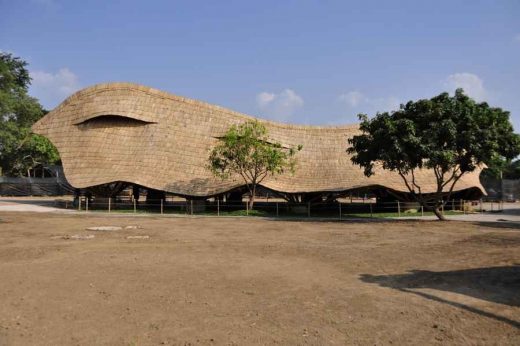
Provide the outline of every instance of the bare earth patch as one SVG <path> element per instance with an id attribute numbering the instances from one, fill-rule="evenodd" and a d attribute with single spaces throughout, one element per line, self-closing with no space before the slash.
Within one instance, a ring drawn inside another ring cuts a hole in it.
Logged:
<path id="1" fill-rule="evenodd" d="M 305 222 L 231 218 L 176 218 L 14 213 L 2 212 L 0 227 L 0 345 L 100 345 L 165 345 L 324 344 L 394 345 L 447 344 L 520 345 L 520 226 L 450 222 L 446 223 L 413 221 L 385 222 Z M 85 229 L 99 226 L 122 227 L 118 231 L 94 232 Z M 94 234 L 95 238 L 82 241 L 70 237 Z"/>

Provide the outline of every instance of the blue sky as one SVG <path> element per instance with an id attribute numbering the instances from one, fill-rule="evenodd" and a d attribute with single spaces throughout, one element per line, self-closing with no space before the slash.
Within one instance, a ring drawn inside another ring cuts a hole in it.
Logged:
<path id="1" fill-rule="evenodd" d="M 520 127 L 520 1 L 454 1 L 134 1 L 0 0 L 0 50 L 12 52 L 28 61 L 33 79 L 31 91 L 48 108 L 53 108 L 75 90 L 100 82 L 117 81 L 136 82 L 181 95 L 210 102 L 252 115 L 293 123 L 330 125 L 356 122 L 358 113 L 390 110 L 411 99 L 429 98 L 443 91 L 452 91 L 459 85 L 475 98 L 509 110 L 517 133 Z"/>

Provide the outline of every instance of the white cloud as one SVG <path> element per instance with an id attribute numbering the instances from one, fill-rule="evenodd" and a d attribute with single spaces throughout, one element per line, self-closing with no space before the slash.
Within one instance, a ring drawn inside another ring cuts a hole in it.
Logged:
<path id="1" fill-rule="evenodd" d="M 389 97 L 372 99 L 371 102 L 377 109 L 379 109 L 384 112 L 387 111 L 395 111 L 399 109 L 400 105 L 400 100 L 395 97 L 391 96 Z"/>
<path id="2" fill-rule="evenodd" d="M 367 99 L 361 92 L 357 91 L 350 91 L 350 92 L 343 94 L 339 96 L 340 101 L 341 101 L 345 102 L 348 106 L 354 108 L 356 107 L 363 102 L 367 102 Z"/>
<path id="3" fill-rule="evenodd" d="M 338 99 L 341 103 L 343 103 L 350 109 L 356 112 L 361 113 L 366 113 L 370 114 L 378 112 L 393 111 L 399 109 L 400 103 L 399 99 L 393 96 L 380 98 L 375 98 L 369 97 L 358 91 L 350 91 L 339 96 Z"/>
<path id="4" fill-rule="evenodd" d="M 291 89 L 285 89 L 279 93 L 263 92 L 259 93 L 256 97 L 258 107 L 264 112 L 266 117 L 273 119 L 285 121 L 291 117 L 297 109 L 302 107 L 304 103 L 303 98 Z"/>
<path id="5" fill-rule="evenodd" d="M 78 77 L 71 71 L 67 68 L 62 68 L 55 74 L 43 71 L 35 71 L 31 73 L 32 80 L 31 89 L 31 94 L 39 99 L 44 106 L 48 108 L 53 108 L 65 98 L 69 96 L 80 88 Z"/>
<path id="6" fill-rule="evenodd" d="M 465 73 L 457 73 L 449 75 L 443 83 L 443 86 L 448 89 L 449 92 L 454 92 L 458 88 L 462 88 L 466 94 L 473 98 L 477 101 L 483 101 L 487 97 L 487 93 L 484 87 L 482 79 L 476 75 L 471 73 L 463 72 Z"/>
<path id="7" fill-rule="evenodd" d="M 257 98 L 257 103 L 260 108 L 266 107 L 267 106 L 274 100 L 276 96 L 274 93 L 263 92 L 259 94 L 258 94 L 256 100 Z"/>

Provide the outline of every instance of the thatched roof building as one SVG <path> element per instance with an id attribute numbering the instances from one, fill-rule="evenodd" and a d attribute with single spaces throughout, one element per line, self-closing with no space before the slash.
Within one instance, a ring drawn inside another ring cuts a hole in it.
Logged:
<path id="1" fill-rule="evenodd" d="M 225 108 L 174 95 L 154 89 L 130 83 L 107 83 L 86 88 L 72 95 L 33 126 L 33 131 L 50 139 L 59 150 L 67 179 L 75 188 L 84 188 L 119 181 L 127 182 L 184 196 L 210 196 L 223 193 L 243 185 L 239 179 L 222 180 L 215 178 L 207 168 L 207 159 L 210 150 L 230 126 L 253 118 Z M 358 125 L 327 127 L 291 125 L 261 120 L 268 129 L 271 138 L 288 146 L 303 145 L 303 149 L 297 155 L 296 173 L 266 179 L 263 184 L 266 188 L 287 194 L 324 192 L 342 192 L 367 187 L 377 187 L 400 192 L 408 192 L 399 175 L 381 169 L 371 178 L 365 177 L 361 169 L 353 165 L 346 151 L 347 139 L 358 132 Z M 469 190 L 483 192 L 478 171 L 462 177 L 454 190 Z M 421 171 L 417 178 L 424 192 L 434 192 L 435 180 L 432 171 Z"/>

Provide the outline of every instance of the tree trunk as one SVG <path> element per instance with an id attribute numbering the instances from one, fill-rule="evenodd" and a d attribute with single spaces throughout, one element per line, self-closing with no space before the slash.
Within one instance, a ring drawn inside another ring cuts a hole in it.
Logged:
<path id="1" fill-rule="evenodd" d="M 249 199 L 248 206 L 249 210 L 252 210 L 253 208 L 255 197 L 256 191 L 256 187 L 253 187 L 250 193 L 250 197 Z"/>
<path id="2" fill-rule="evenodd" d="M 447 220 L 443 214 L 441 212 L 439 206 L 434 206 L 436 207 L 432 208 L 433 213 L 438 217 L 439 221 L 445 221 Z"/>

